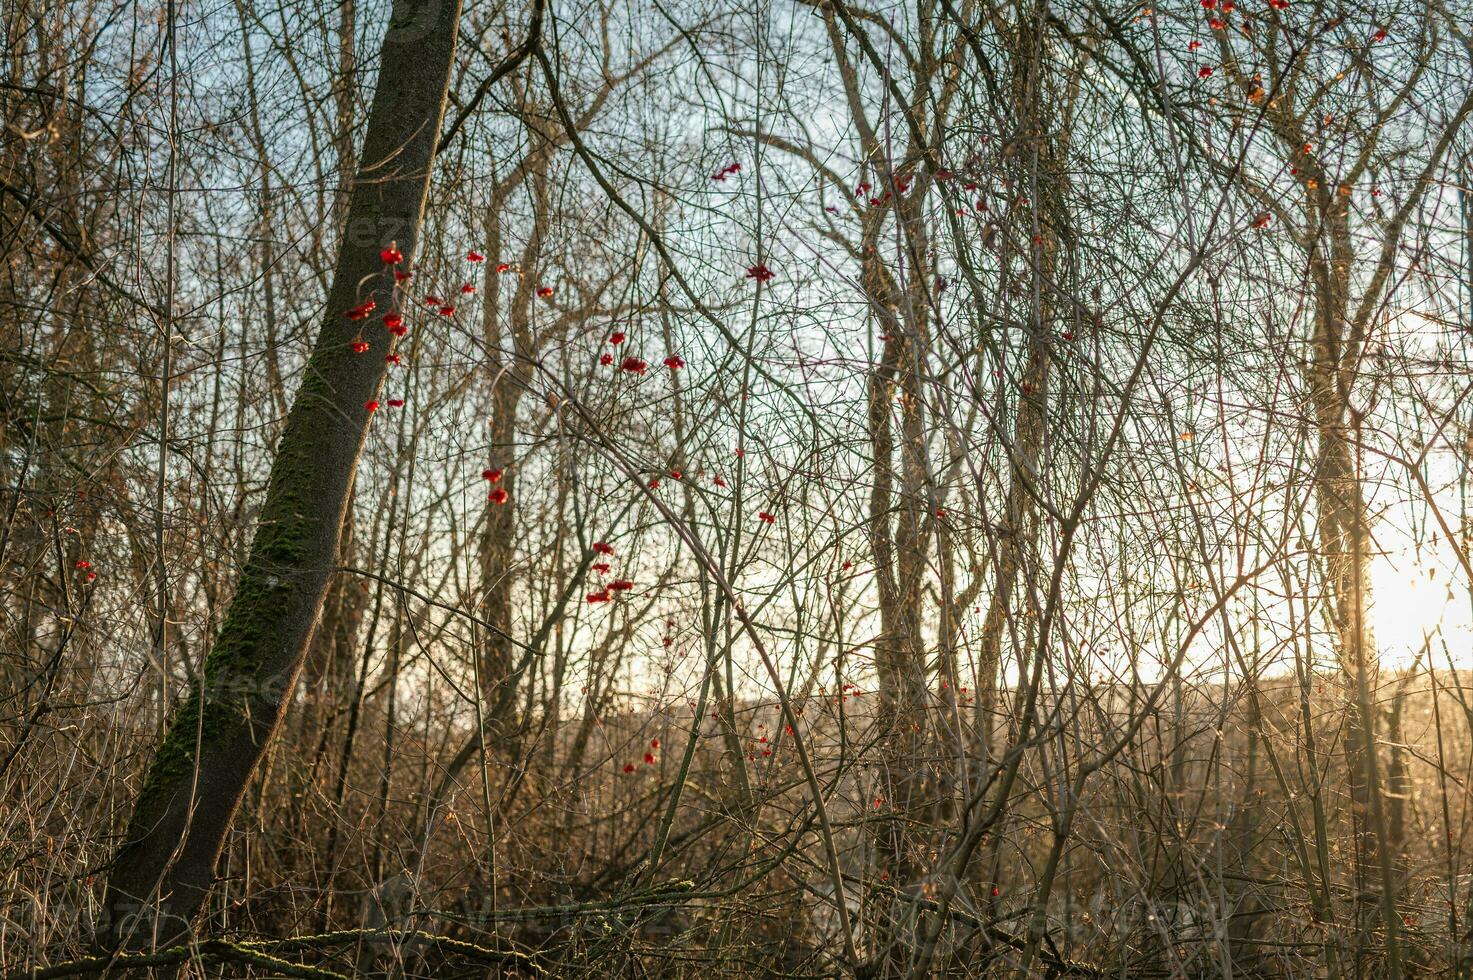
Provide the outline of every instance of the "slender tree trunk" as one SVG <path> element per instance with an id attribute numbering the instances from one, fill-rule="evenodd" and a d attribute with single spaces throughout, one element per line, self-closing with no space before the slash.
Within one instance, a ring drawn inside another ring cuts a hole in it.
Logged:
<path id="1" fill-rule="evenodd" d="M 499 185 L 488 208 L 484 232 L 492 260 L 486 264 L 483 282 L 484 304 L 482 326 L 488 351 L 485 373 L 491 380 L 490 405 L 490 456 L 486 462 L 501 473 L 496 486 L 508 494 L 505 504 L 488 503 L 485 528 L 477 544 L 481 587 L 481 615 L 491 626 L 479 667 L 481 694 L 488 708 L 502 702 L 502 686 L 510 675 L 517 656 L 514 635 L 513 595 L 521 577 L 515 563 L 519 531 L 517 422 L 520 405 L 530 378 L 528 363 L 538 355 L 539 341 L 532 309 L 536 265 L 540 264 L 547 231 L 545 215 L 551 208 L 548 177 L 549 153 L 539 153 L 524 162 L 526 188 L 537 209 L 530 237 L 522 251 L 521 273 L 508 291 L 494 261 L 503 253 L 502 214 L 517 184 L 512 180 Z M 501 301 L 504 292 L 510 293 L 505 304 Z"/>
<path id="2" fill-rule="evenodd" d="M 1014 148 L 1005 155 L 1015 158 L 1015 184 L 1028 190 L 1029 203 L 1015 211 L 1014 239 L 1032 242 L 1026 279 L 1031 288 L 1022 369 L 1007 457 L 1009 466 L 1002 525 L 998 530 L 992 592 L 983 622 L 977 656 L 975 720 L 981 743 L 980 773 L 987 774 L 990 760 L 1002 755 L 994 741 L 1004 709 L 999 692 L 1004 642 L 1017 638 L 1013 596 L 1039 571 L 1029 565 L 1039 540 L 1040 522 L 1033 484 L 1039 477 L 1048 434 L 1051 347 L 1061 318 L 1055 291 L 1068 267 L 1073 238 L 1068 203 L 1069 188 L 1067 163 L 1072 133 L 1056 114 L 1057 86 L 1046 73 L 1037 9 L 1019 9 L 1013 32 L 1014 64 L 1010 82 L 1017 122 Z M 991 858 L 976 868 L 978 893 L 991 911 L 997 911 L 993 893 L 1002 835 L 990 837 Z"/>
<path id="3" fill-rule="evenodd" d="M 505 504 L 488 503 L 485 529 L 478 542 L 478 556 L 482 588 L 482 617 L 496 629 L 488 632 L 480 671 L 481 695 L 489 705 L 499 703 L 502 686 L 506 681 L 517 658 L 517 651 L 511 638 L 516 635 L 513 611 L 513 593 L 518 579 L 515 548 L 518 537 L 516 489 L 518 483 L 516 422 L 523 390 L 520 386 L 522 367 L 514 361 L 507 364 L 498 354 L 492 356 L 489 370 L 495 379 L 491 396 L 490 465 L 502 472 L 496 485 L 486 484 L 487 488 L 499 487 L 508 494 Z"/>
<path id="4" fill-rule="evenodd" d="M 1400 953 L 1396 935 L 1398 898 L 1391 860 L 1399 847 L 1390 837 L 1377 753 L 1377 718 L 1373 707 L 1379 664 L 1375 641 L 1365 617 L 1370 603 L 1368 579 L 1369 519 L 1357 456 L 1359 417 L 1350 397 L 1364 350 L 1349 321 L 1350 270 L 1354 252 L 1347 205 L 1324 188 L 1313 200 L 1324 242 L 1312 255 L 1311 269 L 1317 300 L 1311 358 L 1305 368 L 1318 440 L 1315 476 L 1319 547 L 1325 564 L 1330 618 L 1337 634 L 1336 651 L 1351 698 L 1347 713 L 1346 741 L 1348 778 L 1356 835 L 1358 864 L 1366 884 L 1357 916 L 1368 937 L 1378 903 L 1387 934 L 1384 940 L 1388 975 L 1400 976 Z"/>
<path id="5" fill-rule="evenodd" d="M 1265 725 L 1259 693 L 1250 687 L 1247 698 L 1248 743 L 1246 750 L 1244 789 L 1236 801 L 1223 846 L 1227 847 L 1230 855 L 1229 867 L 1241 870 L 1245 878 L 1257 874 L 1262 869 L 1254 854 L 1263 807 L 1263 794 L 1258 784 L 1259 739 Z M 1230 903 L 1224 911 L 1229 917 L 1227 928 L 1228 957 L 1234 972 L 1252 973 L 1258 968 L 1257 921 L 1262 905 L 1257 888 L 1249 881 L 1233 879 L 1225 882 Z"/>
<path id="6" fill-rule="evenodd" d="M 455 52 L 460 8 L 458 0 L 396 0 L 382 48 L 380 75 L 323 325 L 279 444 L 256 537 L 224 623 L 206 663 L 203 683 L 178 712 L 150 768 L 110 874 L 102 941 L 109 946 L 170 944 L 187 936 L 207 894 L 227 831 L 255 768 L 278 726 L 302 666 L 338 555 L 340 530 L 371 414 L 366 405 L 383 384 L 385 333 L 372 331 L 375 353 L 360 356 L 350 349 L 359 329 L 343 312 L 372 298 L 380 311 L 395 307 L 393 282 L 378 252 L 392 241 L 409 256 L 418 235 Z"/>
<path id="7" fill-rule="evenodd" d="M 878 713 L 879 809 L 887 818 L 877 824 L 876 849 L 883 873 L 900 890 L 925 874 L 923 856 L 936 790 L 932 767 L 936 747 L 928 714 L 925 578 L 931 540 L 925 430 L 919 364 L 929 337 L 923 297 L 916 294 L 933 280 L 929 266 L 912 267 L 906 294 L 880 258 L 876 236 L 868 235 L 861 278 L 873 313 L 889 338 L 868 382 L 868 431 L 874 462 L 868 531 L 878 585 L 881 630 L 873 645 L 879 697 Z M 870 966 L 879 976 L 901 975 L 909 955 L 911 904 L 892 902 L 876 930 L 877 960 Z M 897 205 L 897 217 L 914 221 L 913 235 L 920 235 L 917 205 Z M 912 257 L 925 254 L 908 241 Z"/>

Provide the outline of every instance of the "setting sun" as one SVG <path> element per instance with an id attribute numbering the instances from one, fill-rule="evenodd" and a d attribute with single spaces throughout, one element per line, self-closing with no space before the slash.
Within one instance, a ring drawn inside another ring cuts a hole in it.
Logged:
<path id="1" fill-rule="evenodd" d="M 1368 564 L 1372 592 L 1371 621 L 1382 667 L 1399 670 L 1409 667 L 1420 657 L 1425 667 L 1430 657 L 1432 667 L 1449 667 L 1448 658 L 1459 669 L 1473 667 L 1473 649 L 1469 648 L 1470 628 L 1469 599 L 1465 589 L 1460 596 L 1450 585 L 1450 573 L 1435 560 L 1435 553 L 1426 553 L 1425 560 L 1413 560 L 1405 554 L 1377 556 Z"/>

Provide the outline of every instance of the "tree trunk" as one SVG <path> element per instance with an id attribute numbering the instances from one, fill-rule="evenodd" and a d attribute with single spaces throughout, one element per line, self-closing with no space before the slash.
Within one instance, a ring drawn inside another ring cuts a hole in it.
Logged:
<path id="1" fill-rule="evenodd" d="M 1390 840 L 1377 756 L 1377 720 L 1373 705 L 1380 670 L 1375 641 L 1365 617 L 1370 601 L 1368 582 L 1369 518 L 1358 462 L 1359 418 L 1350 398 L 1365 347 L 1349 321 L 1350 270 L 1354 252 L 1347 205 L 1323 187 L 1311 200 L 1327 244 L 1313 251 L 1311 269 L 1317 302 L 1311 357 L 1305 367 L 1318 440 L 1315 475 L 1319 546 L 1325 567 L 1329 610 L 1342 674 L 1351 696 L 1347 710 L 1346 751 L 1358 867 L 1364 879 L 1356 919 L 1363 926 L 1362 943 L 1368 943 L 1377 903 L 1388 932 L 1385 938 L 1388 974 L 1400 975 L 1399 950 L 1395 935 L 1397 894 L 1391 860 L 1398 847 Z"/>
<path id="2" fill-rule="evenodd" d="M 1067 163 L 1072 135 L 1068 122 L 1056 119 L 1054 81 L 1046 72 L 1040 28 L 1034 11 L 1020 9 L 1011 40 L 1015 62 L 1009 82 L 1016 116 L 1016 148 L 1004 155 L 1015 158 L 1013 180 L 1028 191 L 1029 203 L 1015 210 L 1014 239 L 1032 242 L 1027 281 L 1030 291 L 1023 366 L 1007 456 L 1008 476 L 1002 521 L 996 535 L 993 587 L 982 626 L 976 660 L 975 722 L 980 742 L 979 773 L 986 774 L 1002 754 L 1002 746 L 994 743 L 1007 738 L 1000 674 L 1005 643 L 1020 641 L 1013 598 L 1022 586 L 1025 598 L 1038 568 L 1039 513 L 1033 483 L 1040 478 L 1049 428 L 1051 350 L 1061 318 L 1056 292 L 1069 268 L 1074 236 L 1068 207 L 1069 183 Z M 993 915 L 998 909 L 993 893 L 1003 835 L 990 836 L 990 857 L 976 868 L 977 893 Z M 1004 251 L 1003 275 L 1009 275 Z"/>
<path id="3" fill-rule="evenodd" d="M 868 433 L 874 459 L 873 481 L 870 488 L 868 533 L 875 565 L 881 629 L 873 644 L 878 689 L 878 777 L 876 791 L 887 819 L 877 824 L 875 843 L 880 870 L 901 890 L 925 874 L 924 854 L 937 789 L 933 771 L 935 746 L 928 715 L 925 576 L 931 535 L 924 418 L 918 366 L 929 337 L 924 298 L 912 292 L 905 296 L 879 255 L 876 224 L 870 225 L 861 277 L 871 310 L 889 338 L 868 382 Z M 912 905 L 888 902 L 889 889 L 876 892 L 887 904 L 876 927 L 876 960 L 871 966 L 878 976 L 901 976 L 909 954 Z M 924 247 L 914 247 L 921 230 L 917 204 L 897 205 L 897 215 L 914 220 L 908 251 L 913 258 L 924 255 Z M 933 281 L 933 270 L 918 262 L 908 282 L 919 290 Z"/>
<path id="4" fill-rule="evenodd" d="M 258 530 L 227 616 L 206 663 L 203 683 L 178 712 L 150 768 L 110 874 L 101 943 L 139 947 L 171 944 L 187 936 L 212 883 L 216 860 L 250 777 L 278 726 L 306 656 L 326 589 L 338 558 L 339 534 L 371 413 L 365 404 L 376 396 L 385 376 L 385 332 L 370 331 L 371 353 L 359 356 L 350 348 L 360 331 L 343 312 L 373 298 L 381 311 L 394 308 L 394 284 L 378 252 L 392 241 L 408 256 L 419 232 L 455 51 L 460 9 L 459 0 L 396 0 L 382 48 L 381 69 L 323 325 L 279 444 Z"/>

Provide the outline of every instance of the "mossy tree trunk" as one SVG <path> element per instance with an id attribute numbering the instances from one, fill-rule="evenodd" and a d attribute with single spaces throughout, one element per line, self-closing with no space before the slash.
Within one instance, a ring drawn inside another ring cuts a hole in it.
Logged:
<path id="1" fill-rule="evenodd" d="M 186 938 L 211 886 L 217 859 L 248 782 L 280 723 L 302 667 L 338 556 L 340 531 L 371 414 L 367 407 L 384 382 L 389 334 L 375 318 L 395 306 L 393 281 L 379 252 L 393 241 L 409 257 L 419 231 L 455 53 L 460 0 L 395 0 L 383 44 L 378 83 L 322 327 L 277 449 L 259 527 L 224 624 L 206 661 L 203 683 L 177 713 L 145 779 L 109 879 L 102 944 L 141 947 L 170 944 Z M 363 336 L 373 347 L 361 355 L 351 350 L 361 324 L 348 321 L 343 311 L 373 299 L 378 312 Z"/>

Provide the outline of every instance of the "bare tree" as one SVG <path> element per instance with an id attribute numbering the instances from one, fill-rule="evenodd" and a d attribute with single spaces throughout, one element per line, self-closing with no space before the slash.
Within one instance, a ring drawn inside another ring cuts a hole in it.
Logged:
<path id="1" fill-rule="evenodd" d="M 320 337 L 273 459 L 271 480 L 252 551 L 197 689 L 175 717 L 139 794 L 129 832 L 111 868 L 105 944 L 171 945 L 187 933 L 211 885 L 222 842 L 257 763 L 279 725 L 297 681 L 338 556 L 340 532 L 361 449 L 388 365 L 383 358 L 364 356 L 361 325 L 383 300 L 385 325 L 403 323 L 396 271 L 414 254 L 460 26 L 458 3 L 397 3 L 381 51 L 380 77 Z"/>

